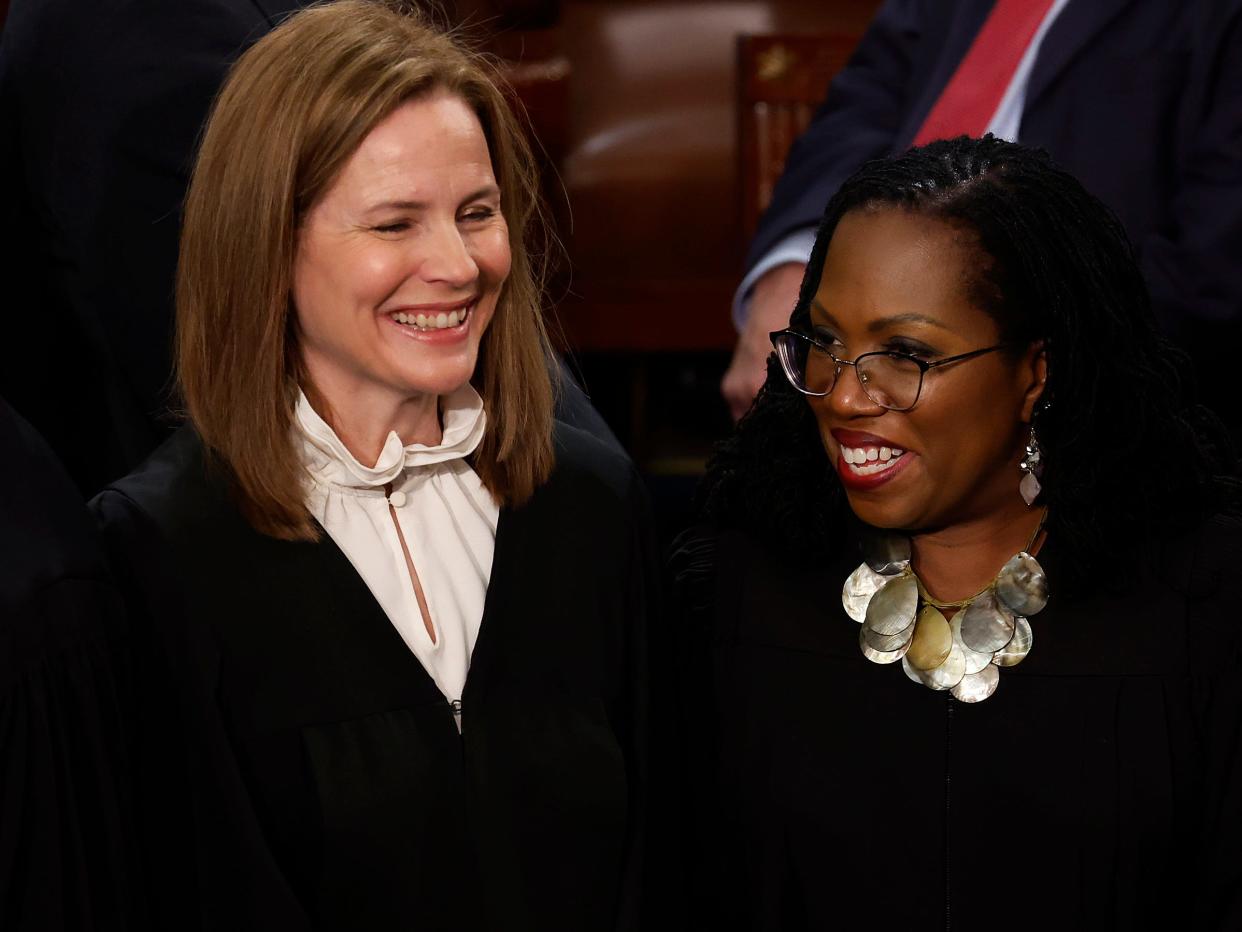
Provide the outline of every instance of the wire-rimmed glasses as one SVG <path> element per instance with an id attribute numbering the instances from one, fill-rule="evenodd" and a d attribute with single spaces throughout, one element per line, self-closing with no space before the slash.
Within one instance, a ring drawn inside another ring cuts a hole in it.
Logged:
<path id="1" fill-rule="evenodd" d="M 899 351 L 878 351 L 861 354 L 852 361 L 836 357 L 827 346 L 813 336 L 792 328 L 770 333 L 770 337 L 788 381 L 798 391 L 811 397 L 825 397 L 832 391 L 844 367 L 853 366 L 862 389 L 868 398 L 878 406 L 895 411 L 908 411 L 917 403 L 926 371 L 973 358 L 1004 348 L 1004 343 L 929 362 Z"/>

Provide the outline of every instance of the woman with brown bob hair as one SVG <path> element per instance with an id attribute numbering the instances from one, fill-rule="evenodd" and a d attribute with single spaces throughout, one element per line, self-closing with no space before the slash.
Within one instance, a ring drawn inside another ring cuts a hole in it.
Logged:
<path id="1" fill-rule="evenodd" d="M 367 0 L 342 0 L 296 13 L 237 60 L 208 120 L 186 205 L 177 293 L 178 375 L 189 423 L 135 473 L 115 484 L 93 502 L 136 616 L 145 841 L 153 915 L 159 928 L 304 928 L 617 929 L 636 924 L 644 784 L 644 639 L 651 561 L 646 503 L 630 463 L 600 441 L 554 418 L 554 360 L 541 318 L 536 173 L 520 127 L 486 66 L 419 18 Z"/>

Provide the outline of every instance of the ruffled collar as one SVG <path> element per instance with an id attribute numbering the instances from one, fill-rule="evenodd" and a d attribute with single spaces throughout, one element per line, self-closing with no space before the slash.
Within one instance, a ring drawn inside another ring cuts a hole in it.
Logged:
<path id="1" fill-rule="evenodd" d="M 347 487 L 377 489 L 395 482 L 404 470 L 467 457 L 476 450 L 482 439 L 486 424 L 482 398 L 469 383 L 440 399 L 440 410 L 443 429 L 441 444 L 431 446 L 414 443 L 404 447 L 396 431 L 390 432 L 374 466 L 365 466 L 352 455 L 333 430 L 313 408 L 304 393 L 300 392 L 296 410 L 297 423 L 303 439 L 303 457 L 306 465 L 317 480 Z"/>

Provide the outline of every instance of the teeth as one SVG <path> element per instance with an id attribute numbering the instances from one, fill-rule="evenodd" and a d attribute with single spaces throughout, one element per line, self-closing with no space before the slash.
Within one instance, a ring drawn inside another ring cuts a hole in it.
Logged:
<path id="1" fill-rule="evenodd" d="M 854 475 L 867 476 L 893 468 L 897 464 L 891 460 L 888 462 L 881 462 L 869 463 L 865 465 L 851 465 L 850 470 Z"/>
<path id="2" fill-rule="evenodd" d="M 871 447 L 857 448 L 841 447 L 841 454 L 847 465 L 852 467 L 851 471 L 857 475 L 869 475 L 890 468 L 905 451 L 899 448 L 881 447 Z"/>
<path id="3" fill-rule="evenodd" d="M 396 312 L 391 315 L 392 319 L 398 323 L 417 327 L 425 331 L 456 327 L 467 319 L 470 308 L 464 308 L 459 310 L 455 309 L 447 313 L 442 312 L 429 315 L 422 313 L 416 315 L 403 312 Z"/>

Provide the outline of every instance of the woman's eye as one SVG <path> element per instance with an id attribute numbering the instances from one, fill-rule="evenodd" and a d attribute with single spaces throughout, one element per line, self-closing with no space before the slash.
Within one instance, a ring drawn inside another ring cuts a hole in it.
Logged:
<path id="1" fill-rule="evenodd" d="M 393 221 L 395 222 L 374 226 L 372 229 L 377 232 L 384 233 L 392 233 L 401 232 L 409 228 L 409 224 L 405 221 Z"/>
<path id="2" fill-rule="evenodd" d="M 463 215 L 464 222 L 480 222 L 488 220 L 496 216 L 498 212 L 496 208 L 490 207 L 477 207 L 467 210 Z"/>
<path id="3" fill-rule="evenodd" d="M 907 340 L 890 340 L 886 347 L 889 351 L 901 353 L 920 358 L 931 358 L 938 355 L 935 350 L 923 344 Z"/>
<path id="4" fill-rule="evenodd" d="M 826 329 L 817 327 L 813 332 L 816 339 L 825 346 L 830 347 L 838 347 L 842 345 L 835 335 Z"/>

